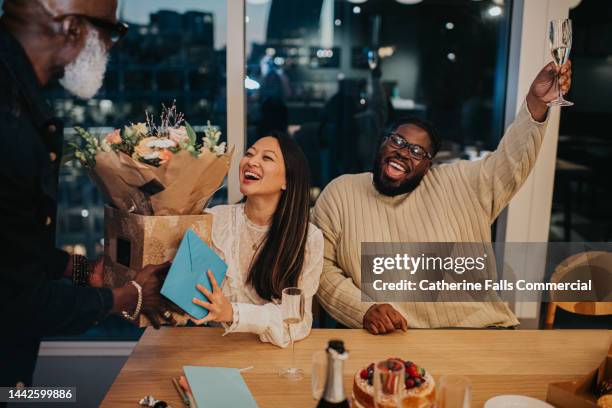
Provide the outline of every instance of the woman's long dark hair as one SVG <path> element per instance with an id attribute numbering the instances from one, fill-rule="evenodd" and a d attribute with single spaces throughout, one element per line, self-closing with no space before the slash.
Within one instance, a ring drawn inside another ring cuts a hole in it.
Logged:
<path id="1" fill-rule="evenodd" d="M 304 262 L 309 223 L 309 191 L 310 187 L 308 163 L 302 151 L 294 140 L 282 132 L 274 131 L 265 135 L 277 138 L 284 160 L 286 180 L 286 190 L 282 191 L 280 200 L 272 218 L 270 227 L 262 247 L 251 264 L 247 281 L 256 291 L 261 298 L 270 301 L 281 298 L 283 288 L 297 286 Z"/>

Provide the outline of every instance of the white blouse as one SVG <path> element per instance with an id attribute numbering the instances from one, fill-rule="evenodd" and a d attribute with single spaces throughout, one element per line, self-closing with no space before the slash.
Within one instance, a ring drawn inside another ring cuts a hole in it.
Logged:
<path id="1" fill-rule="evenodd" d="M 234 205 L 221 205 L 205 210 L 213 215 L 212 240 L 214 249 L 224 260 L 228 266 L 226 277 L 221 287 L 225 296 L 232 304 L 234 313 L 232 325 L 222 324 L 226 330 L 225 334 L 233 332 L 250 332 L 258 334 L 261 340 L 285 348 L 290 342 L 289 332 L 282 318 L 280 300 L 272 302 L 262 299 L 251 285 L 246 283 L 251 262 L 255 254 L 254 246 L 259 246 L 270 227 L 256 225 L 246 218 L 243 203 Z M 323 237 L 321 231 L 310 222 L 302 273 L 297 285 L 304 291 L 305 315 L 301 323 L 291 325 L 291 335 L 294 340 L 304 339 L 310 332 L 312 324 L 312 299 L 318 289 L 323 263 Z"/>

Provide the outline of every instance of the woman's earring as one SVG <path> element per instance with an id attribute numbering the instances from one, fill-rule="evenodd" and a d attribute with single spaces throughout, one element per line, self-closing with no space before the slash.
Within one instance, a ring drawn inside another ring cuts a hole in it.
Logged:
<path id="1" fill-rule="evenodd" d="M 286 190 L 286 185 L 284 185 L 280 188 L 283 190 Z"/>

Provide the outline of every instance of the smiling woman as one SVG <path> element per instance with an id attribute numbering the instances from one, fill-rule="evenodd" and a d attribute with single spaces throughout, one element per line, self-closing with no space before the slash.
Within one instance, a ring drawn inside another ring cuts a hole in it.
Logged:
<path id="1" fill-rule="evenodd" d="M 310 331 L 312 323 L 312 299 L 318 287 L 323 261 L 323 238 L 318 228 L 309 223 L 309 187 L 308 164 L 298 145 L 286 135 L 276 132 L 271 132 L 249 148 L 240 162 L 239 170 L 240 190 L 245 197 L 241 204 L 216 206 L 208 210 L 213 216 L 212 240 L 216 251 L 223 257 L 228 265 L 227 278 L 213 294 L 206 294 L 210 303 L 195 302 L 210 311 L 209 315 L 196 323 L 201 324 L 212 321 L 222 324 L 228 332 L 252 332 L 260 335 L 261 340 L 283 347 L 289 343 L 290 338 L 288 330 L 284 324 L 279 303 L 283 289 L 296 286 L 303 290 L 305 301 L 305 319 L 291 327 L 291 337 L 296 340 L 306 337 Z"/>

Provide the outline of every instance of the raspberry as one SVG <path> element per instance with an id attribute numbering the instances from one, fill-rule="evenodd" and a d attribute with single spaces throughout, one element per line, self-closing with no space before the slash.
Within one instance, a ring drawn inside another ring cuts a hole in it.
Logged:
<path id="1" fill-rule="evenodd" d="M 410 366 L 407 371 L 412 378 L 415 378 L 420 376 L 419 371 L 416 365 L 414 365 L 414 364 Z"/>
<path id="2" fill-rule="evenodd" d="M 366 369 L 362 369 L 360 372 L 360 378 L 364 380 L 366 380 L 368 377 L 368 370 Z"/>
<path id="3" fill-rule="evenodd" d="M 405 387 L 408 389 L 413 388 L 415 385 L 415 381 L 412 379 L 407 379 L 405 382 Z"/>

